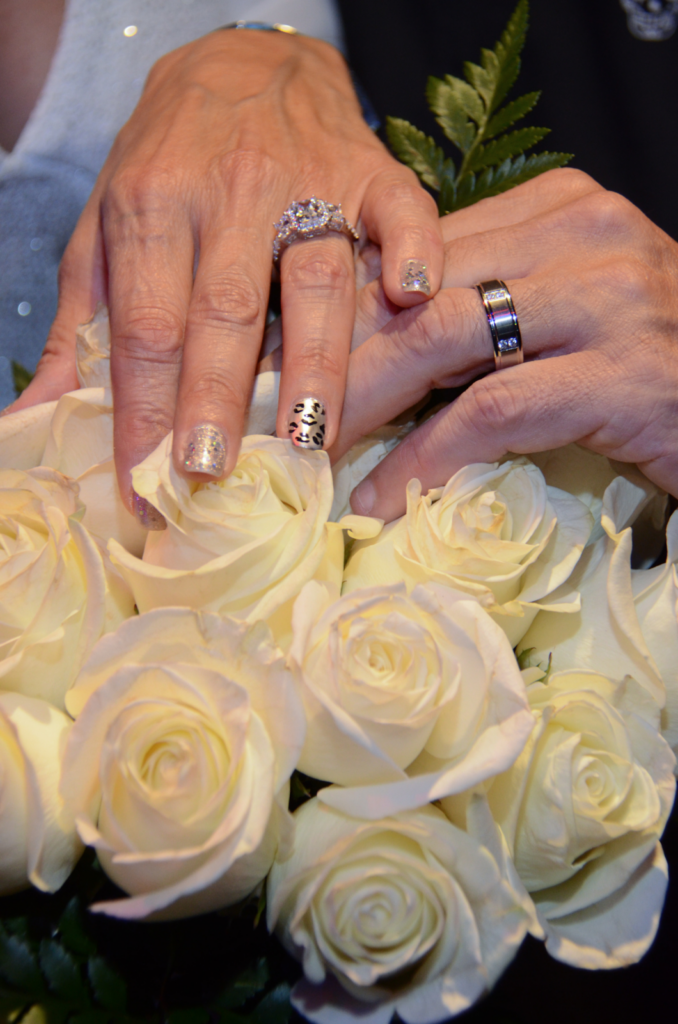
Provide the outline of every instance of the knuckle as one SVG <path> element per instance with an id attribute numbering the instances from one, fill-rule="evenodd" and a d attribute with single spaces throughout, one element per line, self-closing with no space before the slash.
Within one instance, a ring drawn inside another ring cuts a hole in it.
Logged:
<path id="1" fill-rule="evenodd" d="M 271 188 L 279 175 L 278 164 L 269 154 L 255 146 L 239 146 L 220 156 L 218 162 L 218 175 L 223 186 L 227 190 L 227 194 L 239 191 L 261 195 L 263 190 Z"/>
<path id="2" fill-rule="evenodd" d="M 259 289 L 251 279 L 231 269 L 220 283 L 210 283 L 200 287 L 195 297 L 189 316 L 189 321 L 199 327 L 208 328 L 220 328 L 247 329 L 255 327 L 261 318 L 264 308 L 264 297 Z"/>
<path id="3" fill-rule="evenodd" d="M 608 236 L 616 237 L 621 233 L 625 234 L 636 219 L 638 212 L 634 206 L 629 201 L 619 194 L 604 190 L 589 192 L 578 200 L 576 204 L 576 210 L 580 226 L 587 236 L 603 237 Z"/>
<path id="4" fill-rule="evenodd" d="M 504 430 L 519 428 L 528 411 L 525 397 L 519 389 L 511 387 L 501 379 L 501 373 L 496 373 L 479 381 L 466 391 L 459 400 L 458 411 L 472 430 L 484 436 L 492 435 Z"/>
<path id="5" fill-rule="evenodd" d="M 152 390 L 148 389 L 142 404 L 138 402 L 126 409 L 124 421 L 124 444 L 119 446 L 125 449 L 133 448 L 151 451 L 156 442 L 167 435 L 171 431 L 173 424 L 173 408 L 168 404 L 153 398 Z"/>
<path id="6" fill-rule="evenodd" d="M 226 366 L 213 365 L 201 371 L 199 375 L 191 381 L 189 392 L 191 401 L 201 408 L 210 409 L 217 409 L 228 408 L 243 412 L 249 395 L 248 389 L 243 386 L 243 382 L 236 379 Z"/>
<path id="7" fill-rule="evenodd" d="M 631 307 L 638 306 L 646 301 L 652 289 L 651 283 L 652 271 L 644 262 L 632 257 L 625 257 L 609 260 L 596 269 L 596 292 L 607 295 L 616 307 L 620 304 Z M 591 286 L 590 277 L 586 285 Z"/>
<path id="8" fill-rule="evenodd" d="M 300 352 L 298 374 L 308 381 L 344 380 L 346 373 L 346 360 L 342 359 L 334 346 L 328 344 L 326 340 L 310 340 L 305 344 Z"/>
<path id="9" fill-rule="evenodd" d="M 295 289 L 318 291 L 334 294 L 346 291 L 352 284 L 352 270 L 347 260 L 332 247 L 325 245 L 304 244 L 293 246 L 289 253 L 287 264 L 283 269 L 284 281 Z"/>
<path id="10" fill-rule="evenodd" d="M 183 319 L 179 313 L 166 307 L 138 306 L 127 310 L 122 321 L 114 324 L 114 344 L 116 349 L 127 358 L 156 362 L 174 362 L 180 359 L 184 330 Z"/>
<path id="11" fill-rule="evenodd" d="M 122 168 L 112 178 L 103 200 L 103 216 L 124 212 L 140 213 L 158 206 L 163 206 L 177 194 L 176 179 L 175 172 L 160 164 L 150 163 L 143 165 L 134 165 Z"/>

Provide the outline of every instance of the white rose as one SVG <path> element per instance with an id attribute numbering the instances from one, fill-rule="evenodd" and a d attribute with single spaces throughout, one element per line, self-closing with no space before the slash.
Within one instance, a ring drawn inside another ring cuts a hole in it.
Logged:
<path id="1" fill-rule="evenodd" d="M 67 716 L 46 702 L 14 693 L 0 693 L 0 896 L 25 888 L 30 883 L 44 891 L 55 891 L 66 881 L 82 851 L 72 816 L 62 802 L 58 792 L 60 765 L 63 747 L 72 724 Z"/>
<path id="2" fill-rule="evenodd" d="M 77 484 L 51 469 L 39 468 L 26 471 L 0 470 L 0 531 L 2 535 L 0 593 L 0 628 L 3 642 L 0 660 L 0 689 L 17 691 L 62 706 L 64 694 L 97 640 L 133 612 L 132 596 L 106 568 L 98 547 L 77 519 L 82 513 Z"/>
<path id="3" fill-rule="evenodd" d="M 327 523 L 333 496 L 332 477 L 327 453 L 299 450 L 291 442 L 265 436 L 245 437 L 236 466 L 228 479 L 195 485 L 176 473 L 171 458 L 171 435 L 133 473 L 134 488 L 164 515 L 168 529 L 149 535 L 142 561 L 129 555 L 120 545 L 112 541 L 108 549 L 130 585 L 140 611 L 162 606 L 183 605 L 254 620 L 275 618 L 276 633 L 289 629 L 292 603 L 304 584 L 313 577 L 340 583 L 345 552 L 341 525 Z"/>
<path id="4" fill-rule="evenodd" d="M 541 611 L 519 644 L 519 651 L 529 651 L 531 661 L 545 664 L 551 655 L 554 670 L 587 669 L 618 679 L 628 674 L 644 685 L 661 707 L 665 702 L 665 689 L 659 669 L 649 649 L 640 624 L 634 600 L 631 565 L 633 539 L 632 528 L 626 524 L 636 504 L 635 487 L 619 476 L 606 490 L 601 513 L 603 536 L 585 550 L 568 583 L 580 592 L 582 609 L 569 616 L 556 615 L 548 611 Z"/>
<path id="5" fill-rule="evenodd" d="M 355 544 L 345 571 L 345 591 L 404 579 L 408 586 L 430 581 L 465 591 L 483 604 L 506 632 L 513 646 L 522 637 L 541 607 L 569 613 L 578 608 L 578 595 L 570 589 L 554 598 L 552 593 L 567 581 L 579 558 L 592 528 L 592 515 L 580 500 L 546 484 L 540 471 L 526 459 L 520 458 L 501 464 L 467 466 L 454 475 L 444 488 L 435 489 L 422 497 L 419 481 L 409 481 L 407 492 L 407 513 L 403 518 L 387 526 L 375 540 Z"/>
<path id="6" fill-rule="evenodd" d="M 177 608 L 157 610 L 130 620 L 98 645 L 68 696 L 68 711 L 77 716 L 64 757 L 62 794 L 74 811 L 82 840 L 96 849 L 104 870 L 131 898 L 95 905 L 96 909 L 121 918 L 180 917 L 229 905 L 248 895 L 267 874 L 278 844 L 289 836 L 288 783 L 304 741 L 304 713 L 281 654 L 271 643 L 270 632 L 261 622 L 252 627 L 213 615 Z"/>
<path id="7" fill-rule="evenodd" d="M 487 797 L 494 817 L 504 833 L 519 876 L 531 894 L 546 935 L 547 949 L 558 960 L 589 968 L 612 968 L 636 962 L 650 946 L 656 931 L 666 886 L 666 866 L 659 842 L 675 794 L 674 755 L 659 733 L 659 708 L 647 691 L 628 676 L 620 683 L 593 672 L 564 672 L 551 675 L 546 684 L 536 682 L 527 688 L 535 717 L 535 730 L 514 766 L 491 783 Z"/>
<path id="8" fill-rule="evenodd" d="M 311 581 L 295 602 L 289 661 L 299 682 L 309 726 L 298 768 L 309 775 L 353 788 L 324 789 L 319 798 L 357 817 L 377 817 L 418 806 L 469 787 L 513 764 L 532 729 L 532 722 L 521 674 L 505 634 L 476 602 L 445 587 L 417 585 L 408 597 L 404 584 L 360 590 L 332 602 L 329 589 Z"/>
<path id="9" fill-rule="evenodd" d="M 269 875 L 267 908 L 269 929 L 274 929 L 289 952 L 303 963 L 305 978 L 293 991 L 292 1002 L 304 1017 L 319 1024 L 347 1024 L 358 1019 L 367 1024 L 387 1024 L 395 1012 L 407 1024 L 433 1024 L 465 1011 L 494 983 L 522 943 L 530 917 L 522 901 L 488 849 L 475 838 L 452 825 L 434 806 L 369 823 L 353 820 L 311 799 L 295 813 L 296 829 L 293 853 L 287 859 L 277 858 Z"/>
<path id="10" fill-rule="evenodd" d="M 669 521 L 666 532 L 667 548 L 667 559 L 664 564 L 648 570 L 637 570 L 632 572 L 632 585 L 635 611 L 644 641 L 661 677 L 666 691 L 665 704 L 662 710 L 662 733 L 677 756 L 678 753 L 678 513 L 674 513 Z"/>
<path id="11" fill-rule="evenodd" d="M 601 522 L 604 492 L 619 475 L 626 479 L 626 520 L 618 528 L 634 525 L 634 560 L 653 562 L 662 550 L 667 495 L 647 479 L 634 464 L 620 463 L 575 444 L 571 444 L 558 449 L 530 454 L 529 458 L 542 472 L 547 484 L 576 496 L 590 509 L 595 523 L 588 541 L 589 546 L 605 534 Z"/>

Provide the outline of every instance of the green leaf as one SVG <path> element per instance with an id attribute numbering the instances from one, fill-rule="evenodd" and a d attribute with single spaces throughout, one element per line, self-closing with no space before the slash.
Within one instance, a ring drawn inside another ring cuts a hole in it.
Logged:
<path id="1" fill-rule="evenodd" d="M 434 140 L 405 120 L 387 117 L 386 122 L 386 129 L 388 140 L 398 159 L 413 169 L 426 184 L 435 189 L 439 189 L 445 160 L 444 154 L 441 148 L 437 146 Z"/>
<path id="2" fill-rule="evenodd" d="M 529 19 L 529 7 L 528 0 L 519 0 L 506 28 L 496 45 L 494 51 L 500 69 L 491 106 L 489 112 L 494 112 L 502 102 L 515 81 L 520 70 L 520 54 L 524 45 Z"/>
<path id="3" fill-rule="evenodd" d="M 107 963 L 102 957 L 94 956 L 88 961 L 88 975 L 92 991 L 96 1002 L 106 1009 L 119 1012 L 124 1011 L 127 1003 L 127 987 L 125 982 Z"/>
<path id="4" fill-rule="evenodd" d="M 497 195 L 529 180 L 548 170 L 566 165 L 572 158 L 572 154 L 546 152 L 539 154 L 534 154 L 526 159 L 524 155 L 517 157 L 515 161 L 507 160 L 497 168 L 489 168 L 476 180 L 475 175 L 470 175 L 463 181 L 458 189 L 454 207 L 445 211 L 449 213 L 466 207 L 482 199 Z"/>
<path id="5" fill-rule="evenodd" d="M 8 936 L 0 923 L 0 974 L 11 987 L 28 994 L 37 995 L 44 993 L 44 982 L 35 956 L 28 943 L 17 936 Z"/>
<path id="6" fill-rule="evenodd" d="M 69 902 L 58 921 L 58 930 L 66 947 L 75 954 L 83 956 L 88 956 L 96 952 L 97 946 L 85 931 L 84 917 L 79 899 L 76 895 Z"/>
<path id="7" fill-rule="evenodd" d="M 487 140 L 492 138 L 510 127 L 533 109 L 542 94 L 538 90 L 524 95 L 509 103 L 496 113 L 489 121 L 484 136 Z"/>
<path id="8" fill-rule="evenodd" d="M 90 1000 L 77 964 L 69 952 L 55 940 L 43 940 L 40 945 L 40 964 L 50 989 L 59 996 L 75 1003 L 80 1007 L 90 1005 Z"/>
<path id="9" fill-rule="evenodd" d="M 477 132 L 475 122 L 477 116 L 482 120 L 483 112 L 482 103 L 474 90 L 466 82 L 448 75 L 444 81 L 433 76 L 429 77 L 426 91 L 429 104 L 446 136 L 465 154 L 469 151 L 475 140 Z M 475 106 L 470 100 L 471 95 L 475 101 Z M 473 106 L 474 114 L 468 108 Z"/>
<path id="10" fill-rule="evenodd" d="M 15 394 L 18 398 L 33 379 L 34 375 L 22 365 L 13 359 L 11 364 Z"/>
<path id="11" fill-rule="evenodd" d="M 469 162 L 468 170 L 474 172 L 483 168 L 499 164 L 508 158 L 516 157 L 542 140 L 551 130 L 546 128 L 526 127 L 504 135 L 479 148 Z"/>
<path id="12" fill-rule="evenodd" d="M 291 1015 L 292 1009 L 290 1001 L 291 988 L 287 982 L 283 982 L 265 996 L 257 1006 L 250 1016 L 250 1020 L 256 1024 L 287 1024 Z"/>
<path id="13" fill-rule="evenodd" d="M 516 655 L 518 665 L 521 670 L 531 667 L 531 656 L 537 648 L 534 647 L 524 649 L 521 653 Z"/>
<path id="14" fill-rule="evenodd" d="M 211 1004 L 216 1010 L 230 1010 L 238 1008 L 264 990 L 269 981 L 270 974 L 266 958 L 261 958 L 251 967 L 239 974 L 215 999 Z"/>

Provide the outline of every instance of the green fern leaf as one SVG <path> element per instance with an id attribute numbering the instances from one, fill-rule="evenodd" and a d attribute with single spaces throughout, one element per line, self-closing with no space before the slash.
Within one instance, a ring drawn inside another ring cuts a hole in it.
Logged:
<path id="1" fill-rule="evenodd" d="M 485 131 L 485 138 L 490 139 L 506 130 L 529 113 L 539 100 L 541 93 L 537 91 L 523 95 L 505 106 L 494 115 L 490 120 Z"/>
<path id="2" fill-rule="evenodd" d="M 434 189 L 439 190 L 445 173 L 445 165 L 453 162 L 446 160 L 442 149 L 436 145 L 434 140 L 405 120 L 388 117 L 386 125 L 387 136 L 392 149 L 400 160 L 415 171 L 424 182 Z"/>
<path id="3" fill-rule="evenodd" d="M 520 69 L 520 54 L 525 41 L 529 10 L 528 0 L 520 0 L 494 49 L 481 49 L 480 64 L 464 63 L 465 80 L 449 75 L 429 78 L 426 91 L 429 105 L 444 133 L 462 151 L 463 157 L 459 170 L 431 138 L 407 122 L 392 118 L 388 119 L 388 137 L 397 156 L 416 171 L 425 183 L 439 192 L 438 207 L 441 215 L 467 206 L 474 202 L 507 190 L 547 170 L 565 165 L 571 158 L 569 154 L 547 153 L 526 158 L 524 154 L 548 135 L 549 129 L 532 127 L 506 131 L 531 111 L 540 97 L 540 92 L 527 93 L 500 108 Z"/>
<path id="4" fill-rule="evenodd" d="M 529 127 L 517 130 L 492 141 L 485 146 L 481 146 L 476 152 L 468 165 L 468 170 L 475 172 L 485 167 L 500 164 L 506 159 L 516 157 L 535 145 L 549 133 L 550 129 Z"/>
<path id="5" fill-rule="evenodd" d="M 519 156 L 512 162 L 510 158 L 497 168 L 489 168 L 491 175 L 484 172 L 477 180 L 475 175 L 469 175 L 458 187 L 455 205 L 444 212 L 448 213 L 463 208 L 488 197 L 500 194 L 549 170 L 564 166 L 572 159 L 572 154 L 544 152 L 546 153 L 534 154 L 527 158 L 523 155 Z"/>
<path id="6" fill-rule="evenodd" d="M 529 19 L 529 7 L 528 0 L 520 0 L 494 50 L 500 69 L 490 110 L 492 114 L 500 105 L 513 85 L 520 71 L 520 54 L 524 45 Z"/>
<path id="7" fill-rule="evenodd" d="M 477 131 L 476 122 L 482 121 L 484 114 L 482 102 L 474 89 L 467 82 L 449 75 L 443 80 L 433 77 L 429 77 L 426 91 L 429 104 L 446 136 L 465 154 L 470 150 L 476 138 Z"/>

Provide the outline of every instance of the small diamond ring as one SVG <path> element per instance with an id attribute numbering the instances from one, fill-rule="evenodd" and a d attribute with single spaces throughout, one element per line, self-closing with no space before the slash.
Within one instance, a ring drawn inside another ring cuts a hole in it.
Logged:
<path id="1" fill-rule="evenodd" d="M 520 328 L 511 295 L 505 283 L 499 280 L 491 280 L 476 285 L 483 303 L 492 338 L 495 364 L 495 371 L 523 363 L 523 352 Z"/>
<path id="2" fill-rule="evenodd" d="M 273 263 L 278 266 L 283 250 L 296 241 L 317 238 L 331 232 L 341 233 L 357 243 L 359 235 L 351 224 L 347 221 L 342 212 L 341 206 L 328 203 L 315 197 L 301 202 L 293 202 L 274 226 L 276 233 L 273 243 Z"/>

